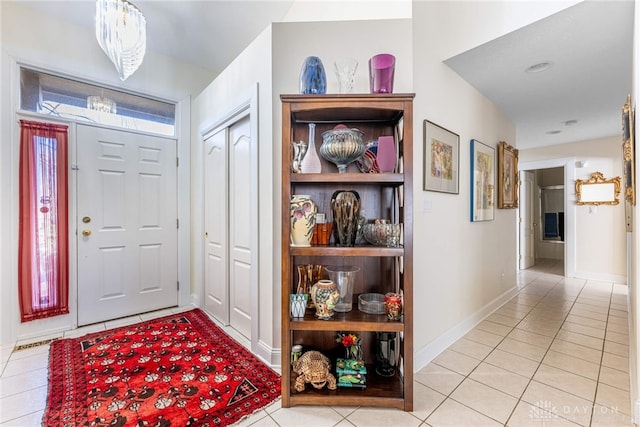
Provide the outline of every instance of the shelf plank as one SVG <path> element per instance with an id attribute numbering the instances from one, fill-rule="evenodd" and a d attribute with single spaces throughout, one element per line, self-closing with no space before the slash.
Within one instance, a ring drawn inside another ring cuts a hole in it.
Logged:
<path id="1" fill-rule="evenodd" d="M 401 185 L 405 179 L 404 174 L 396 173 L 351 173 L 347 172 L 345 173 L 292 173 L 290 179 L 291 183 L 303 183 L 307 182 L 320 183 L 347 183 L 375 185 L 390 183 Z"/>
<path id="2" fill-rule="evenodd" d="M 360 246 L 348 247 L 326 246 L 313 246 L 309 247 L 290 247 L 290 254 L 293 256 L 328 256 L 351 257 L 360 257 L 364 256 L 371 257 L 391 257 L 402 256 L 404 252 L 403 248 L 393 248 L 373 246 Z"/>
<path id="3" fill-rule="evenodd" d="M 291 381 L 289 396 L 292 404 L 324 404 L 334 406 L 338 405 L 343 406 L 367 406 L 390 407 L 401 409 L 405 409 L 405 401 L 403 391 L 403 380 L 400 374 L 398 373 L 392 377 L 383 377 L 376 374 L 374 365 L 367 363 L 367 369 L 368 373 L 366 376 L 367 385 L 365 389 L 347 388 L 338 387 L 336 390 L 330 390 L 325 387 L 321 389 L 316 389 L 307 383 L 303 392 L 297 392 L 294 386 L 297 375 L 292 371 L 290 375 Z"/>
<path id="4" fill-rule="evenodd" d="M 406 329 L 401 321 L 392 321 L 387 318 L 385 314 L 378 315 L 365 313 L 356 309 L 342 313 L 336 312 L 331 320 L 321 320 L 316 318 L 313 309 L 308 309 L 304 318 L 300 319 L 292 319 L 289 324 L 291 330 L 326 331 L 349 330 L 355 331 L 380 332 L 402 332 Z"/>
<path id="5" fill-rule="evenodd" d="M 405 400 L 401 397 L 387 397 L 383 396 L 377 397 L 370 397 L 365 394 L 365 391 L 355 390 L 349 392 L 360 392 L 360 396 L 344 393 L 340 389 L 340 393 L 325 396 L 313 394 L 302 394 L 289 396 L 291 405 L 314 405 L 337 406 L 358 406 L 381 407 L 394 408 L 402 410 L 412 410 L 405 408 Z"/>

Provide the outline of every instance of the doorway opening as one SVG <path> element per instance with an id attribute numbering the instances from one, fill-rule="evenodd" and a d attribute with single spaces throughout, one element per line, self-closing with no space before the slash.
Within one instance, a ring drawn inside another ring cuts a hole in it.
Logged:
<path id="1" fill-rule="evenodd" d="M 575 216 L 573 204 L 569 202 L 571 184 L 575 175 L 575 161 L 571 159 L 556 159 L 532 162 L 523 162 L 520 166 L 520 198 L 517 246 L 520 270 L 536 267 L 542 267 L 557 274 L 573 278 L 575 267 Z"/>

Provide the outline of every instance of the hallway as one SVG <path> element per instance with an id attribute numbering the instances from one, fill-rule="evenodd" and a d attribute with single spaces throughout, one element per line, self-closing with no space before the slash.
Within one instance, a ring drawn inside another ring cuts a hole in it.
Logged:
<path id="1" fill-rule="evenodd" d="M 630 422 L 627 302 L 627 286 L 565 278 L 556 274 L 562 266 L 551 260 L 541 260 L 535 267 L 519 272 L 519 293 L 415 375 L 414 390 L 414 411 L 409 413 L 392 409 L 371 408 L 302 406 L 282 409 L 279 401 L 240 422 L 240 426 L 376 427 L 401 426 L 513 426 L 549 427 L 564 426 L 633 426 Z M 25 349 L 0 348 L 0 426 L 40 426 L 46 399 L 48 344 Z M 64 336 L 74 336 L 168 314 L 166 310 L 67 332 Z M 246 340 L 230 329 L 225 329 L 233 338 L 248 346 Z"/>
<path id="2" fill-rule="evenodd" d="M 622 285 L 566 278 L 556 274 L 563 271 L 562 261 L 538 260 L 534 267 L 520 272 L 518 277 L 520 292 L 416 375 L 417 401 L 423 400 L 418 384 L 427 386 L 424 394 L 431 397 L 437 407 L 426 419 L 426 425 L 435 426 L 599 426 L 631 426 L 629 387 L 627 287 Z M 448 396 L 442 403 L 440 395 Z"/>

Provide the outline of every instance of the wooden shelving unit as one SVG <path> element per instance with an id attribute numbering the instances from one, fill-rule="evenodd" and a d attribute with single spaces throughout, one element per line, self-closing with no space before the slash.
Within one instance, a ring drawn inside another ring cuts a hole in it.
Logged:
<path id="1" fill-rule="evenodd" d="M 282 328 L 282 407 L 305 404 L 392 407 L 409 411 L 413 410 L 413 230 L 412 226 L 413 94 L 349 94 L 345 95 L 282 95 L 282 297 L 281 306 Z M 333 192 L 341 189 L 357 190 L 362 202 L 362 215 L 368 219 L 385 218 L 403 225 L 402 248 L 388 248 L 363 244 L 352 247 L 336 247 L 331 241 L 330 246 L 290 247 L 290 229 L 289 204 L 292 194 L 309 194 L 318 206 L 318 212 L 325 212 L 328 221 L 332 220 L 329 203 Z M 321 134 L 339 124 L 357 128 L 364 132 L 366 141 L 377 139 L 380 135 L 394 135 L 400 157 L 395 173 L 361 173 L 353 163 L 345 173 L 339 174 L 335 165 L 322 159 L 322 173 L 305 174 L 291 172 L 293 153 L 291 141 L 308 140 L 308 123 L 316 123 L 315 143 L 317 151 L 322 141 Z M 335 368 L 335 357 L 341 357 L 342 347 L 335 341 L 338 331 L 355 333 L 362 338 L 365 362 L 368 366 L 366 389 L 339 388 L 335 390 L 307 388 L 301 393 L 294 389 L 295 374 L 291 368 L 290 354 L 292 345 L 301 344 L 305 350 L 317 350 L 328 356 Z M 336 314 L 331 320 L 318 320 L 313 310 L 308 309 L 304 318 L 290 319 L 289 295 L 295 292 L 298 281 L 296 268 L 298 264 L 355 265 L 361 268 L 354 289 L 354 307 L 350 312 Z M 358 310 L 357 295 L 370 292 L 383 293 L 400 291 L 403 295 L 403 315 L 401 321 L 391 321 L 384 315 L 367 314 Z M 393 377 L 382 377 L 375 373 L 375 332 L 397 332 L 399 347 L 399 367 Z"/>

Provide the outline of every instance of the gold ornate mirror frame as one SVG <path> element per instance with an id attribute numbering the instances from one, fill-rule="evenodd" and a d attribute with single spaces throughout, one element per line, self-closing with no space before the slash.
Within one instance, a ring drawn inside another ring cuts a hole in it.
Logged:
<path id="1" fill-rule="evenodd" d="M 601 172 L 593 172 L 589 180 L 583 180 L 577 179 L 575 183 L 575 188 L 578 205 L 615 205 L 619 204 L 619 197 L 621 189 L 621 177 L 615 177 L 607 180 Z"/>
<path id="2" fill-rule="evenodd" d="M 625 192 L 625 198 L 629 204 L 633 206 L 636 204 L 635 185 L 634 179 L 635 173 L 635 156 L 634 111 L 631 105 L 631 98 L 629 94 L 623 107 L 622 112 L 623 147 L 623 152 Z"/>

